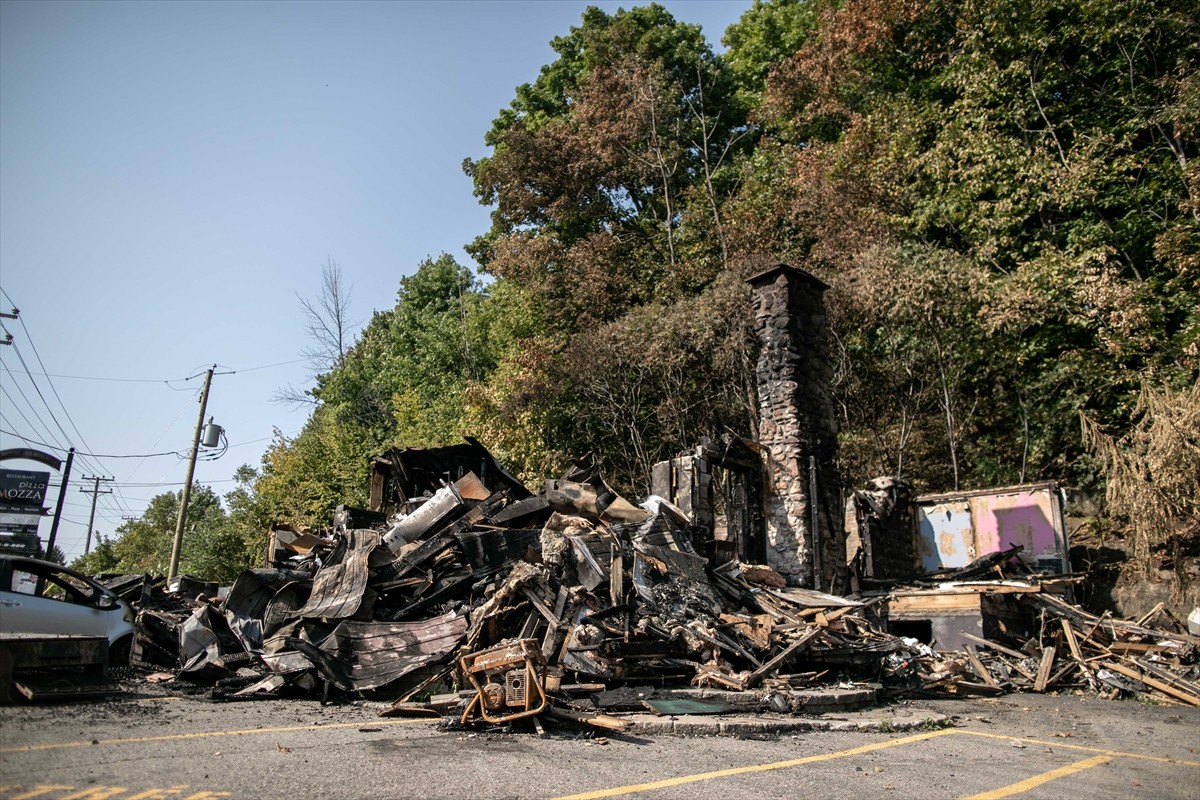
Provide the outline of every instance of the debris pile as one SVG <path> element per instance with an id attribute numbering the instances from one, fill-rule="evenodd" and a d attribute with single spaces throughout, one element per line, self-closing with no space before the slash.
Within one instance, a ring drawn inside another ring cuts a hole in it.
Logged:
<path id="1" fill-rule="evenodd" d="M 991 591 L 1041 619 L 1038 634 L 1006 643 L 966 633 L 967 647 L 951 654 L 884 631 L 899 589 L 858 600 L 790 586 L 770 567 L 733 560 L 715 564 L 697 551 L 705 537 L 679 508 L 656 496 L 634 505 L 607 486 L 593 460 L 584 460 L 535 495 L 501 469 L 482 446 L 470 440 L 450 449 L 393 451 L 375 461 L 371 501 L 380 512 L 341 507 L 328 531 L 275 529 L 273 566 L 242 573 L 223 598 L 195 583 L 169 595 L 148 581 L 123 580 L 126 593 L 142 592 L 133 659 L 141 667 L 174 669 L 181 679 L 213 686 L 213 697 L 236 698 L 382 690 L 397 700 L 390 713 L 439 713 L 492 724 L 542 716 L 619 730 L 624 724 L 606 711 L 650 708 L 658 713 L 720 713 L 725 708 L 787 710 L 780 694 L 858 678 L 896 693 L 956 695 L 1083 688 L 1110 693 L 1133 691 L 1198 705 L 1196 637 L 1148 628 L 1149 617 L 1132 624 L 1092 616 L 1042 588 L 1061 586 L 1062 578 L 986 581 L 1021 550 L 1018 546 L 982 558 L 962 569 L 931 576 L 972 594 L 976 608 Z"/>
<path id="2" fill-rule="evenodd" d="M 473 441 L 475 459 L 438 460 L 439 451 L 394 451 L 386 491 L 396 510 L 388 516 L 343 507 L 329 532 L 277 530 L 280 556 L 272 568 L 244 571 L 221 601 L 202 597 L 185 617 L 176 609 L 143 607 L 138 618 L 135 663 L 154 668 L 173 666 L 185 680 L 213 683 L 234 698 L 286 692 L 362 692 L 386 687 L 407 699 L 444 683 L 474 690 L 463 717 L 496 721 L 554 705 L 561 713 L 577 713 L 588 704 L 565 700 L 582 685 L 596 691 L 639 683 L 730 690 L 801 687 L 853 674 L 875 679 L 885 656 L 903 650 L 903 640 L 881 631 L 869 616 L 874 604 L 792 587 L 769 567 L 730 562 L 715 567 L 695 550 L 687 516 L 660 497 L 635 505 L 611 490 L 592 461 L 582 462 L 535 496 L 496 468 L 487 468 L 490 457 Z M 172 639 L 178 643 L 179 658 L 167 665 Z M 487 485 L 475 471 L 489 472 Z"/>
<path id="3" fill-rule="evenodd" d="M 950 658 L 935 665 L 936 657 L 930 658 L 931 675 L 941 672 L 941 677 L 926 681 L 924 688 L 964 694 L 998 694 L 1010 690 L 1041 692 L 1070 689 L 1086 689 L 1105 697 L 1148 696 L 1161 703 L 1200 706 L 1200 638 L 1190 635 L 1160 604 L 1135 622 L 1115 619 L 1107 614 L 1097 617 L 1047 592 L 1021 595 L 1021 601 L 1040 617 L 1040 632 L 1015 647 L 964 633 L 973 643 L 965 646 L 964 659 Z M 1157 620 L 1158 627 L 1148 627 Z"/>

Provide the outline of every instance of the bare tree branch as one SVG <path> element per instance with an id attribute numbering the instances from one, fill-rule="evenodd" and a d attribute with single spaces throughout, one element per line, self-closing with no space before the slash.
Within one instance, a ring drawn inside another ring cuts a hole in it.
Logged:
<path id="1" fill-rule="evenodd" d="M 347 352 L 353 344 L 355 323 L 350 319 L 351 289 L 344 281 L 340 265 L 329 257 L 322 269 L 321 289 L 315 298 L 305 298 L 297 294 L 305 324 L 303 329 L 309 344 L 300 354 L 309 362 L 310 373 L 313 379 L 341 365 Z M 316 405 L 317 400 L 309 390 L 300 389 L 290 384 L 277 390 L 272 398 L 274 402 L 292 406 Z"/>

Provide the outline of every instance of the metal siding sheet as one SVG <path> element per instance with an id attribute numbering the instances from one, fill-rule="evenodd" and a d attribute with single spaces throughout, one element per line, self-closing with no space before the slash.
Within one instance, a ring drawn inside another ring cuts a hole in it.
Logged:
<path id="1" fill-rule="evenodd" d="M 312 592 L 306 605 L 295 616 L 307 618 L 321 618 L 337 619 L 353 616 L 362 603 L 369 575 L 369 558 L 371 553 L 380 543 L 379 533 L 371 530 L 354 530 L 349 532 L 349 548 L 341 563 L 321 568 L 315 576 Z"/>
<path id="2" fill-rule="evenodd" d="M 339 678 L 334 682 L 345 689 L 359 691 L 377 688 L 445 657 L 461 643 L 468 627 L 465 616 L 451 612 L 428 620 L 412 622 L 367 622 L 343 621 L 320 647 L 333 662 L 325 665 Z"/>

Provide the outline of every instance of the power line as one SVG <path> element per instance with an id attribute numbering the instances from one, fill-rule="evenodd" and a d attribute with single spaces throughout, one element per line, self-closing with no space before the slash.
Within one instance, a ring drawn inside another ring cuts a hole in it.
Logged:
<path id="1" fill-rule="evenodd" d="M 28 427 L 36 432 L 36 428 L 30 421 L 21 408 L 2 386 L 0 386 L 0 394 L 2 394 L 10 400 L 11 407 L 16 409 Z M 34 417 L 42 426 L 44 430 L 46 429 L 44 424 L 30 406 L 30 410 Z M 17 427 L 10 422 L 6 420 L 12 427 Z M 2 413 L 0 413 L 0 419 L 4 418 Z M 61 450 L 62 448 L 56 446 L 54 449 L 58 449 Z M 17 437 L 24 439 L 27 437 Z"/>
<path id="2" fill-rule="evenodd" d="M 177 450 L 143 454 L 95 454 L 62 399 L 52 378 L 56 377 L 73 380 L 92 380 L 126 383 L 162 383 L 173 389 L 172 382 L 186 382 L 198 377 L 200 373 L 181 379 L 149 379 L 59 374 L 49 372 L 24 319 L 19 316 L 14 304 L 14 317 L 18 320 L 41 372 L 32 371 L 21 350 L 14 345 L 13 350 L 21 365 L 22 371 L 35 390 L 53 423 L 70 447 L 74 447 L 73 436 L 66 431 L 35 377 L 44 378 L 78 440 L 85 446 L 76 450 L 80 463 L 95 472 L 107 472 L 101 459 L 137 458 L 144 462 L 146 458 L 171 456 L 183 458 Z M 48 439 L 52 444 L 9 431 L 0 432 L 43 447 L 60 450 L 66 450 L 52 430 L 42 419 L 18 382 L 13 380 L 35 419 L 42 425 Z M 123 515 L 130 510 L 130 503 L 121 490 L 122 486 L 180 486 L 187 481 L 156 483 L 113 483 L 112 498 L 103 498 L 103 506 Z M 246 368 L 239 371 L 249 372 L 302 363 L 307 359 L 301 358 Z M 208 461 L 224 454 L 231 446 L 223 436 L 224 449 L 206 457 Z M 23 420 L 36 435 L 36 427 L 14 401 Z M 225 372 L 215 374 L 230 375 L 237 374 L 239 370 L 227 368 Z M 0 287 L 0 291 L 11 303 L 12 297 Z M 3 364 L 6 370 L 15 378 L 14 370 Z M 211 483 L 235 482 L 231 479 Z M 101 499 L 96 493 L 93 503 Z M 262 439 L 238 444 L 251 444 Z M 211 376 L 214 370 L 210 369 L 206 372 Z M 133 472 L 141 467 L 140 461 Z M 9 333 L 1 323 L 0 328 Z M 191 486 L 184 486 L 185 493 Z"/>
<path id="3" fill-rule="evenodd" d="M 127 488 L 148 488 L 170 486 L 182 486 L 184 481 L 160 482 L 122 482 L 118 481 L 113 484 L 115 486 L 121 486 Z M 234 478 L 222 479 L 197 481 L 203 485 L 222 483 L 239 482 Z M 61 484 L 52 481 L 48 484 L 53 488 Z"/>
<path id="4" fill-rule="evenodd" d="M 177 451 L 170 451 L 157 453 L 143 454 L 113 455 L 115 454 L 95 454 L 76 450 L 76 456 L 88 456 L 96 458 L 111 458 L 115 459 L 136 458 L 146 458 L 173 455 L 180 459 L 184 457 Z M 2 433 L 19 438 L 28 443 L 50 448 L 54 449 L 65 450 L 61 446 L 48 444 L 43 442 L 26 437 L 8 430 L 0 429 L 0 433 Z"/>
<path id="5" fill-rule="evenodd" d="M 57 400 L 61 408 L 79 439 L 89 451 L 92 449 L 74 421 L 62 400 L 52 380 L 48 376 L 46 380 Z M 39 365 L 44 373 L 48 372 L 37 348 L 32 336 L 22 317 L 17 318 Z M 29 368 L 20 352 L 14 344 L 13 348 L 26 371 L 28 372 Z M 50 408 L 48 403 L 46 403 L 47 409 L 49 411 L 57 426 L 61 429 L 61 425 L 57 420 Z M 30 379 L 45 404 L 45 399 L 35 381 L 31 377 Z M 124 499 L 118 488 L 115 496 L 121 498 L 121 502 L 124 503 Z M 65 439 L 70 442 L 71 438 L 63 431 Z M 6 292 L 5 296 L 12 302 L 12 298 Z M 129 512 L 128 503 L 125 503 L 125 510 Z M 103 472 L 108 470 L 97 469 L 96 472 Z M 15 302 L 11 303 L 16 306 Z"/>
<path id="6" fill-rule="evenodd" d="M 31 377 L 30 382 L 46 409 L 55 425 L 62 434 L 67 442 L 70 443 L 72 437 L 68 434 L 59 421 L 48 401 L 38 385 Z M 83 441 L 82 436 L 54 387 L 52 381 L 46 380 L 59 403 L 59 404 L 79 438 Z M 28 374 L 29 368 L 19 348 L 14 344 L 13 351 L 17 356 L 22 365 Z M 22 327 L 39 362 L 42 363 L 35 346 L 23 321 L 19 319 L 22 323 Z M 96 471 L 104 471 L 93 467 L 100 462 L 90 460 L 85 457 L 80 459 L 82 465 L 88 466 Z M 20 388 L 20 384 L 16 384 L 23 397 L 29 402 L 28 398 Z M 31 441 L 30 439 L 14 434 L 10 434 L 27 441 Z M 119 510 L 129 511 L 129 506 L 126 502 L 124 508 Z M 46 431 L 50 433 L 49 427 L 46 425 Z M 50 446 L 43 443 L 38 443 L 42 446 Z M 57 441 L 56 437 L 48 437 Z M 31 411 L 33 410 L 31 402 L 30 404 Z M 58 449 L 67 449 L 59 446 Z M 36 411 L 33 412 L 37 416 Z M 118 496 L 121 496 L 118 491 Z M 43 363 L 43 370 L 45 369 Z"/>
<path id="7" fill-rule="evenodd" d="M 235 374 L 255 371 L 277 367 L 290 365 L 307 361 L 307 359 L 302 358 L 288 361 L 235 370 L 222 374 Z"/>
<path id="8" fill-rule="evenodd" d="M 58 399 L 59 405 L 66 417 L 72 428 L 89 452 L 92 448 L 74 421 L 71 416 L 71 411 L 68 411 L 66 405 L 62 402 L 62 398 L 54 385 L 54 381 L 47 377 L 46 382 L 50 387 L 50 391 L 54 392 L 55 399 Z M 37 349 L 37 345 L 34 341 L 34 338 L 29 331 L 29 327 L 25 325 L 25 319 L 18 318 L 21 327 L 29 341 L 30 348 L 33 350 L 38 364 L 42 369 L 42 374 L 50 374 L 46 366 L 46 362 L 42 361 L 42 355 Z M 38 396 L 42 397 L 42 402 L 46 404 L 47 411 L 50 411 L 50 419 L 54 420 L 55 425 L 62 429 L 61 423 L 59 423 L 58 418 L 54 416 L 54 411 L 50 408 L 40 388 L 38 390 L 37 381 L 30 379 L 30 383 L 34 384 L 34 389 L 37 389 Z M 119 487 L 114 487 L 115 494 L 115 498 L 120 498 L 118 505 L 121 511 L 130 511 L 130 505 L 121 492 Z M 25 361 L 24 357 L 15 346 L 12 350 L 17 351 L 17 356 L 25 369 L 26 373 L 30 372 L 29 365 Z M 97 456 L 90 458 L 85 455 L 83 459 L 84 463 L 90 461 L 95 464 L 103 464 L 97 460 L 105 456 Z M 71 441 L 71 436 L 66 434 L 66 431 L 61 431 L 67 441 Z M 12 301 L 12 296 L 7 294 L 8 300 Z M 107 471 L 109 470 L 97 469 L 93 468 L 97 471 Z M 95 461 L 91 460 L 95 457 Z"/>
<path id="9" fill-rule="evenodd" d="M 24 399 L 34 418 L 38 420 L 42 427 L 48 438 L 57 442 L 56 438 L 49 426 L 45 424 L 41 418 L 37 413 L 33 405 L 19 383 L 14 382 L 14 385 L 23 399 Z M 54 444 L 55 448 L 64 451 L 68 449 L 60 444 Z M 3 365 L 6 371 L 12 374 L 7 365 Z M 28 424 L 28 420 L 26 417 L 26 421 Z M 32 425 L 29 426 L 33 429 Z"/>
<path id="10" fill-rule="evenodd" d="M 153 384 L 168 384 L 185 381 L 185 378 L 163 379 L 151 379 L 123 378 L 96 376 L 86 376 L 39 372 L 25 372 L 26 375 L 39 377 L 106 382 Z"/>
<path id="11" fill-rule="evenodd" d="M 73 502 L 68 500 L 69 501 L 64 501 L 64 506 L 79 508 L 90 508 L 91 504 L 86 502 L 84 503 Z M 116 515 L 105 513 L 98 513 L 97 517 L 104 519 L 120 519 L 121 515 Z"/>
<path id="12" fill-rule="evenodd" d="M 41 400 L 55 425 L 62 434 L 67 442 L 70 443 L 71 437 L 66 431 L 58 420 L 36 381 L 31 380 L 30 383 Z M 28 371 L 28 367 L 20 350 L 15 343 L 12 346 L 12 350 L 17 356 L 23 367 Z"/>
<path id="13" fill-rule="evenodd" d="M 176 391 L 184 391 L 190 387 L 179 388 L 169 385 L 173 383 L 180 383 L 192 380 L 204 374 L 203 372 L 180 378 L 162 379 L 127 378 L 103 376 L 90 376 L 20 370 L 26 375 L 39 377 L 104 382 L 151 384 L 164 384 Z M 233 375 L 300 363 L 306 361 L 306 358 L 239 369 L 230 369 L 216 375 Z"/>

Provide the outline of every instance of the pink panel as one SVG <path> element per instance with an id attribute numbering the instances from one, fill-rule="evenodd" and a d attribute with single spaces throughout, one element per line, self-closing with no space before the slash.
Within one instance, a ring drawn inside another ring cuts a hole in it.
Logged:
<path id="1" fill-rule="evenodd" d="M 1017 544 L 1023 545 L 1022 560 L 1033 562 L 1039 554 L 1059 552 L 1055 526 L 1053 521 L 1054 509 L 1048 490 L 1039 491 L 976 497 L 970 499 L 971 511 L 976 533 L 977 551 L 979 555 L 996 552 Z"/>

